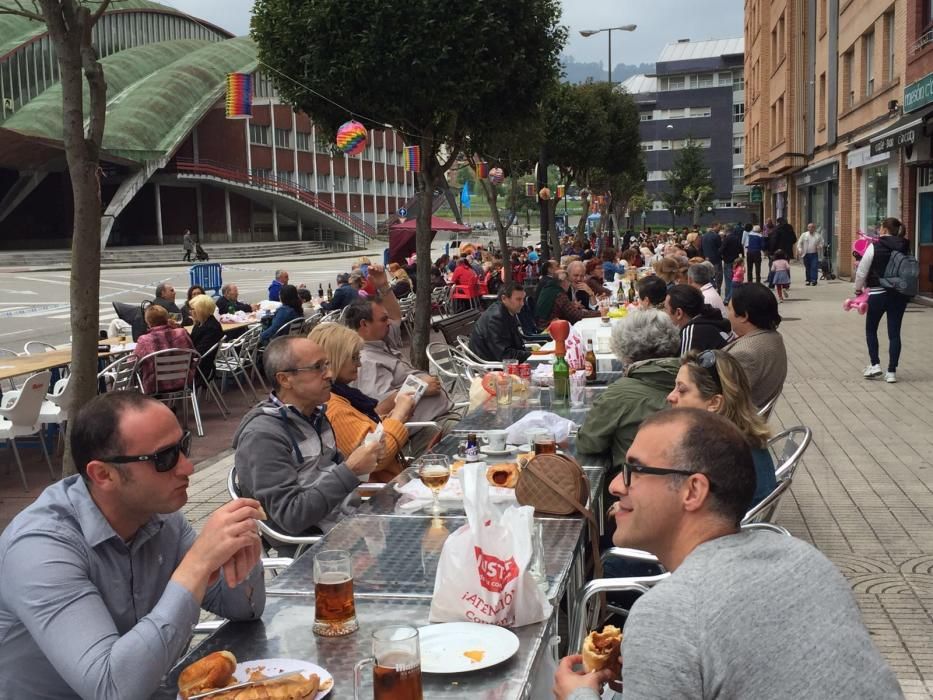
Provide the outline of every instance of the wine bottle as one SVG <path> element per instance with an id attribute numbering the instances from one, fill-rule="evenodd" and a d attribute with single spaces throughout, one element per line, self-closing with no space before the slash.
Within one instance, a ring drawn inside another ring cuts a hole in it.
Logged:
<path id="1" fill-rule="evenodd" d="M 319 299 L 323 299 L 324 297 L 324 290 L 322 284 L 319 284 L 318 295 Z"/>
<path id="2" fill-rule="evenodd" d="M 585 354 L 585 368 L 587 371 L 587 382 L 595 382 L 597 378 L 597 373 L 596 369 L 597 363 L 597 359 L 594 350 L 592 339 L 587 339 L 587 350 Z"/>
<path id="3" fill-rule="evenodd" d="M 635 286 L 634 282 L 630 282 L 628 293 L 628 300 L 630 304 L 635 304 Z"/>
<path id="4" fill-rule="evenodd" d="M 327 301 L 332 303 L 333 299 L 333 293 L 331 284 L 329 282 L 327 290 Z"/>
<path id="5" fill-rule="evenodd" d="M 570 381 L 570 373 L 569 366 L 563 353 L 557 354 L 553 367 L 554 393 L 553 404 L 559 406 L 565 406 L 569 404 Z"/>

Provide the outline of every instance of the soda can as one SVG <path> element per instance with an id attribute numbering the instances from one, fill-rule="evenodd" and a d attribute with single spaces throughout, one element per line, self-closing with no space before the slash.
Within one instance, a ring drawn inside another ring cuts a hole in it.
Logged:
<path id="1" fill-rule="evenodd" d="M 522 363 L 518 365 L 518 373 L 521 378 L 527 382 L 530 382 L 531 376 L 531 367 L 530 363 Z"/>

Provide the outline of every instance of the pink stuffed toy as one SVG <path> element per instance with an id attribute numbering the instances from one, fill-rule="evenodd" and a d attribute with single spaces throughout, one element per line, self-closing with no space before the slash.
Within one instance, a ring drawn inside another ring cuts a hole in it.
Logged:
<path id="1" fill-rule="evenodd" d="M 846 311 L 853 309 L 857 309 L 858 313 L 863 315 L 866 313 L 868 304 L 868 291 L 864 291 L 853 298 L 847 298 L 843 304 L 843 309 Z"/>
<path id="2" fill-rule="evenodd" d="M 864 290 L 853 298 L 847 298 L 843 304 L 843 309 L 847 311 L 855 308 L 862 315 L 866 314 L 868 303 L 868 292 Z M 865 235 L 863 232 L 859 231 L 858 237 L 853 243 L 853 250 L 852 254 L 856 261 L 860 261 L 864 255 L 869 245 L 873 244 L 876 239 Z"/>

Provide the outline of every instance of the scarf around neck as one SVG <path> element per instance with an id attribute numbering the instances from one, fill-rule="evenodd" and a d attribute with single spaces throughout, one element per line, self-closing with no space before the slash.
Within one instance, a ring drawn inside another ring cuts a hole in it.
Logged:
<path id="1" fill-rule="evenodd" d="M 355 410 L 365 415 L 376 423 L 380 423 L 381 419 L 375 411 L 378 401 L 364 394 L 360 390 L 343 383 L 333 382 L 331 388 L 331 392 L 347 400 Z"/>

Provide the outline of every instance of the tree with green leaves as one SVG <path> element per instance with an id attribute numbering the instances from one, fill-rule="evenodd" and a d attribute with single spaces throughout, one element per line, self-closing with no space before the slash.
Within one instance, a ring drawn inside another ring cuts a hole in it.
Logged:
<path id="1" fill-rule="evenodd" d="M 316 124 L 330 132 L 352 117 L 371 127 L 396 128 L 408 144 L 420 146 L 421 168 L 415 183 L 422 197 L 428 197 L 464 148 L 467 137 L 509 129 L 537 107 L 560 71 L 558 58 L 566 39 L 566 29 L 559 24 L 561 9 L 559 0 L 478 0 L 458 5 L 454 19 L 448 6 L 437 2 L 393 3 L 380 0 L 256 0 L 251 33 L 258 45 L 260 61 L 273 69 L 272 76 L 281 95 L 293 105 L 310 115 Z M 417 289 L 430 290 L 429 264 L 431 251 L 430 206 L 420 206 L 417 219 L 416 249 L 418 257 Z M 412 356 L 414 364 L 427 368 L 425 351 L 430 333 L 430 296 L 422 292 L 417 298 Z M 471 65 L 487 67 L 478 71 L 465 62 L 459 45 L 466 37 L 473 48 Z"/>
<path id="2" fill-rule="evenodd" d="M 62 137 L 73 201 L 73 223 L 69 296 L 72 345 L 70 384 L 73 407 L 85 404 L 97 394 L 100 262 L 101 240 L 101 204 L 99 159 L 106 117 L 106 85 L 103 69 L 92 41 L 92 29 L 111 4 L 111 0 L 16 0 L 0 6 L 0 14 L 18 15 L 46 25 L 59 67 L 62 96 L 63 129 Z M 63 474 L 75 473 L 69 441 L 65 441 Z"/>
<path id="3" fill-rule="evenodd" d="M 713 200 L 714 189 L 710 171 L 706 164 L 701 146 L 692 139 L 688 139 L 676 156 L 671 169 L 666 175 L 668 190 L 662 193 L 662 199 L 672 213 L 672 225 L 676 211 L 692 211 L 692 224 L 698 224 L 701 214 Z"/>

